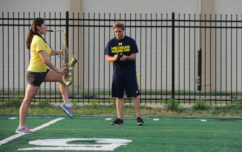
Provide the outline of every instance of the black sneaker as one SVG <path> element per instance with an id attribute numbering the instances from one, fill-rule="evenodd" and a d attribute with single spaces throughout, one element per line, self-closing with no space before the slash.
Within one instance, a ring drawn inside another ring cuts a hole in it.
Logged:
<path id="1" fill-rule="evenodd" d="M 139 117 L 135 120 L 137 120 L 137 125 L 142 126 L 144 123 L 144 121 Z"/>
<path id="2" fill-rule="evenodd" d="M 118 118 L 112 122 L 111 125 L 122 125 L 123 124 L 123 120 Z"/>

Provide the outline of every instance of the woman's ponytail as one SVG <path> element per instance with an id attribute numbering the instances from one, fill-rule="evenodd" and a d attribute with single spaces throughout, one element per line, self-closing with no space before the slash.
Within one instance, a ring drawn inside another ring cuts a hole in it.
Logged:
<path id="1" fill-rule="evenodd" d="M 31 27 L 28 33 L 26 41 L 26 46 L 29 51 L 30 49 L 31 43 L 34 35 L 38 35 L 39 36 L 46 42 L 38 32 L 37 26 L 39 26 L 39 27 L 44 23 L 44 19 L 42 18 L 37 18 L 34 20 L 33 21 L 31 25 Z"/>

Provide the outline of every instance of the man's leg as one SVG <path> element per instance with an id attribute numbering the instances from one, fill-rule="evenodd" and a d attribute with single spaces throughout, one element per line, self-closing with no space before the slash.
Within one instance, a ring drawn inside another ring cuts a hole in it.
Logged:
<path id="1" fill-rule="evenodd" d="M 137 97 L 133 97 L 133 101 L 135 110 L 136 112 L 136 116 L 137 118 L 140 117 L 140 103 L 139 96 L 135 96 Z"/>
<path id="2" fill-rule="evenodd" d="M 122 119 L 123 107 L 124 101 L 123 103 L 123 98 L 116 98 L 116 103 L 117 117 L 120 119 Z"/>
<path id="3" fill-rule="evenodd" d="M 116 98 L 116 107 L 117 115 L 117 119 L 116 119 L 110 124 L 113 125 L 122 125 L 123 123 L 122 117 L 123 107 L 123 98 Z"/>

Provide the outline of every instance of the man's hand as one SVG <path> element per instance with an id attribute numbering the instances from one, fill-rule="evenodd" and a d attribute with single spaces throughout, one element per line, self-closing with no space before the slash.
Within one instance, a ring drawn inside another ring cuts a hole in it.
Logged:
<path id="1" fill-rule="evenodd" d="M 120 59 L 120 61 L 126 61 L 128 57 L 128 56 L 123 55 Z"/>
<path id="2" fill-rule="evenodd" d="M 118 54 L 119 53 L 115 54 L 113 58 L 114 58 L 114 61 L 117 61 L 118 59 Z"/>

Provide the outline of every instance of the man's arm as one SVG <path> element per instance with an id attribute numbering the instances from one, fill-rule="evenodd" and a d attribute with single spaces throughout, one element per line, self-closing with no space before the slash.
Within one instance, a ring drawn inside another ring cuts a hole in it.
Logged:
<path id="1" fill-rule="evenodd" d="M 136 53 L 134 53 L 129 56 L 127 56 L 123 55 L 120 59 L 120 61 L 124 61 L 128 60 L 129 61 L 136 60 Z"/>
<path id="2" fill-rule="evenodd" d="M 113 57 L 108 55 L 106 55 L 106 61 L 109 62 L 115 62 L 118 58 L 118 54 L 115 54 Z"/>

